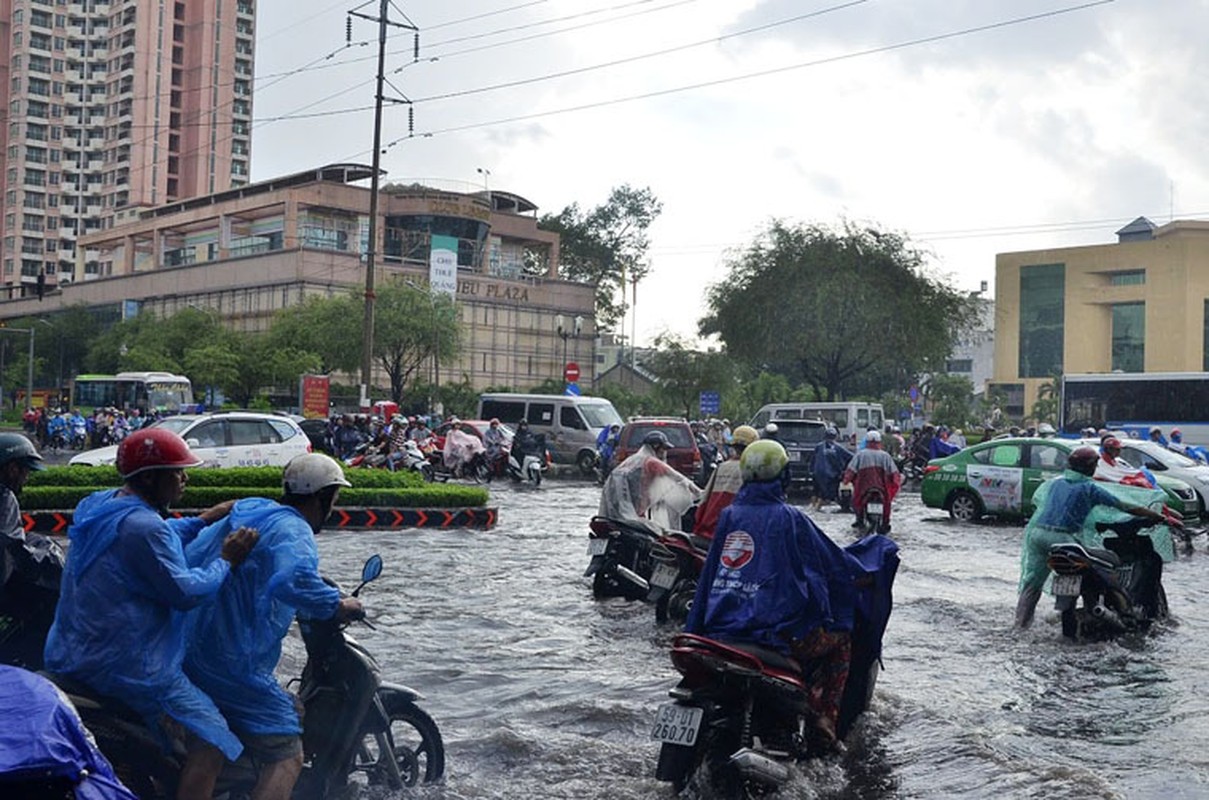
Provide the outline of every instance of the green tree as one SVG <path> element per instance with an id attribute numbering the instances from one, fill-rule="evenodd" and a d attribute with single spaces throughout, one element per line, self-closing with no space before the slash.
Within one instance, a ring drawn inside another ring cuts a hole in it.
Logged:
<path id="1" fill-rule="evenodd" d="M 241 359 L 228 342 L 213 342 L 186 350 L 183 366 L 184 371 L 196 388 L 205 389 L 207 393 L 206 400 L 207 407 L 214 407 L 214 389 L 233 385 L 239 376 Z"/>
<path id="2" fill-rule="evenodd" d="M 645 367 L 659 377 L 659 383 L 655 391 L 656 400 L 679 415 L 692 419 L 699 416 L 701 392 L 710 391 L 726 394 L 734 383 L 734 371 L 726 357 L 720 353 L 695 350 L 684 338 L 665 333 L 656 337 L 654 344 L 655 351 L 644 363 Z"/>
<path id="3" fill-rule="evenodd" d="M 662 205 L 649 188 L 635 189 L 627 184 L 613 189 L 607 202 L 586 212 L 574 203 L 556 214 L 543 215 L 538 222 L 540 228 L 560 234 L 560 271 L 563 278 L 596 286 L 595 316 L 598 329 L 613 330 L 625 313 L 624 291 L 627 281 L 640 280 L 649 273 L 647 250 L 649 246 L 648 229 L 662 211 Z"/>
<path id="4" fill-rule="evenodd" d="M 325 373 L 337 371 L 354 374 L 360 370 L 362 347 L 362 322 L 364 315 L 363 301 L 350 294 L 343 293 L 332 297 L 309 296 L 302 303 L 277 311 L 270 324 L 270 338 L 277 347 L 294 349 L 315 354 L 319 359 L 318 371 Z"/>
<path id="5" fill-rule="evenodd" d="M 958 335 L 969 326 L 974 310 L 966 297 L 926 272 L 923 254 L 900 235 L 845 223 L 838 231 L 819 225 L 792 225 L 776 220 L 753 243 L 730 259 L 727 277 L 707 290 L 708 313 L 698 322 L 702 335 L 718 334 L 732 357 L 809 385 L 821 400 L 843 398 L 861 377 L 872 371 L 892 372 L 899 360 L 922 368 L 942 364 Z M 877 387 L 861 387 L 865 393 L 877 394 Z"/>
<path id="6" fill-rule="evenodd" d="M 1061 398 L 1062 373 L 1054 373 L 1049 380 L 1039 386 L 1037 397 L 1031 408 L 1031 417 L 1037 424 L 1047 422 L 1056 426 Z"/>
<path id="7" fill-rule="evenodd" d="M 391 400 L 401 404 L 407 385 L 416 381 L 421 366 L 435 358 L 439 362 L 451 362 L 460 351 L 460 329 L 457 310 L 452 298 L 445 294 L 432 293 L 425 288 L 404 281 L 392 280 L 381 286 L 376 299 L 373 355 L 389 377 Z"/>
<path id="8" fill-rule="evenodd" d="M 973 384 L 967 377 L 939 374 L 932 377 L 924 387 L 931 405 L 931 415 L 933 419 L 953 427 L 968 427 L 973 405 Z"/>

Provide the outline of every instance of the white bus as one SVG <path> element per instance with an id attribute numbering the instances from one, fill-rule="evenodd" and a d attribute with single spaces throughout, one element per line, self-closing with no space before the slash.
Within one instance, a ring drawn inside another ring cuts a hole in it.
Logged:
<path id="1" fill-rule="evenodd" d="M 869 428 L 883 429 L 884 414 L 882 405 L 877 403 L 857 402 L 811 402 L 807 403 L 778 403 L 765 405 L 756 413 L 750 424 L 759 431 L 769 422 L 777 423 L 783 420 L 819 420 L 829 423 L 836 428 L 842 440 L 853 443 L 858 442 Z"/>
<path id="2" fill-rule="evenodd" d="M 1083 428 L 1122 430 L 1141 439 L 1147 439 L 1150 427 L 1157 425 L 1168 438 L 1172 428 L 1180 428 L 1185 444 L 1209 445 L 1209 372 L 1152 372 L 1147 373 L 1103 373 L 1066 375 L 1062 377 L 1059 428 L 1063 436 L 1078 436 Z"/>
<path id="3" fill-rule="evenodd" d="M 112 407 L 122 410 L 138 409 L 144 414 L 156 411 L 169 414 L 186 413 L 195 410 L 191 383 L 187 377 L 166 372 L 124 372 L 113 375 L 86 374 L 77 376 L 73 381 L 71 395 L 71 407 L 88 412 L 98 407 Z"/>

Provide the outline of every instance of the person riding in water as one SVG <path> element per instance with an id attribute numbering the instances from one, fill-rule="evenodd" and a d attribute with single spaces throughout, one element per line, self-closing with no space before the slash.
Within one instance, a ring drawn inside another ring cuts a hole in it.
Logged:
<path id="1" fill-rule="evenodd" d="M 287 800 L 303 766 L 302 729 L 294 697 L 280 686 L 273 673 L 280 659 L 282 642 L 296 615 L 308 619 L 351 619 L 363 613 L 359 599 L 344 598 L 321 578 L 315 536 L 329 516 L 342 487 L 350 486 L 339 463 L 321 453 L 308 453 L 294 457 L 284 469 L 282 502 L 257 497 L 237 500 L 228 517 L 204 528 L 185 550 L 190 567 L 212 562 L 221 550 L 226 536 L 234 527 L 258 530 L 259 540 L 243 568 L 232 574 L 213 598 L 191 613 L 192 632 L 185 662 L 185 674 L 212 699 L 261 769 L 253 796 L 259 800 Z"/>
<path id="2" fill-rule="evenodd" d="M 1180 521 L 1145 507 L 1130 504 L 1114 495 L 1092 479 L 1100 457 L 1092 446 L 1081 446 L 1072 451 L 1068 458 L 1068 467 L 1060 478 L 1047 482 L 1048 491 L 1032 516 L 1026 529 L 1021 555 L 1021 573 L 1015 623 L 1017 628 L 1026 628 L 1030 626 L 1048 574 L 1047 561 L 1051 545 L 1076 541 L 1085 546 L 1098 546 L 1098 542 L 1080 541 L 1084 522 L 1096 505 L 1113 507 L 1129 514 L 1183 527 Z"/>
<path id="3" fill-rule="evenodd" d="M 488 428 L 484 433 L 483 438 L 489 463 L 494 464 L 503 455 L 507 438 L 498 418 L 492 418 L 489 422 Z"/>
<path id="4" fill-rule="evenodd" d="M 758 644 L 812 665 L 809 701 L 817 717 L 814 736 L 823 746 L 834 746 L 839 707 L 849 667 L 856 597 L 855 579 L 860 565 L 821 531 L 801 510 L 786 503 L 780 477 L 789 457 L 780 443 L 762 439 L 746 447 L 739 462 L 743 483 L 732 504 L 722 511 L 684 630 L 726 642 Z"/>
<path id="5" fill-rule="evenodd" d="M 45 634 L 53 620 L 64 561 L 63 550 L 49 537 L 25 531 L 18 499 L 32 471 L 46 469 L 42 458 L 27 437 L 17 433 L 0 433 L 0 663 L 20 666 L 33 670 L 41 669 Z"/>
<path id="6" fill-rule="evenodd" d="M 839 498 L 839 486 L 846 467 L 852 458 L 852 454 L 837 443 L 838 431 L 830 425 L 826 428 L 824 441 L 817 446 L 813 455 L 811 470 L 814 486 L 813 509 L 819 509 L 823 502 L 837 502 Z"/>
<path id="7" fill-rule="evenodd" d="M 652 430 L 644 436 L 642 446 L 612 471 L 603 488 L 598 514 L 611 519 L 632 520 L 649 518 L 666 529 L 680 530 L 683 515 L 698 499 L 703 491 L 686 477 L 665 462 L 671 443 L 662 431 Z"/>
<path id="8" fill-rule="evenodd" d="M 123 702 L 144 716 L 150 729 L 170 740 L 183 740 L 187 755 L 179 782 L 178 798 L 210 798 L 224 759 L 235 760 L 243 748 L 210 698 L 186 677 L 182 667 L 185 654 L 185 617 L 182 613 L 214 595 L 254 548 L 257 532 L 242 528 L 227 535 L 213 561 L 190 568 L 183 547 L 206 525 L 225 517 L 232 505 L 231 501 L 209 508 L 196 517 L 165 520 L 168 507 L 180 499 L 188 479 L 184 469 L 202 464 L 179 435 L 162 428 L 145 428 L 131 434 L 117 448 L 116 463 L 123 487 L 95 492 L 78 503 L 68 535 L 70 544 L 62 581 L 60 600 L 45 648 L 46 670 L 87 684 L 97 692 Z"/>
<path id="9" fill-rule="evenodd" d="M 746 447 L 758 441 L 760 435 L 752 426 L 742 425 L 734 429 L 731 436 L 730 447 L 732 456 L 717 466 L 706 485 L 701 503 L 695 517 L 693 533 L 704 538 L 712 538 L 721 512 L 732 503 L 742 484 L 740 461 L 741 456 Z"/>
<path id="10" fill-rule="evenodd" d="M 603 427 L 596 440 L 596 448 L 599 467 L 605 474 L 609 471 L 614 452 L 618 444 L 621 426 L 616 422 L 609 426 Z"/>
<path id="11" fill-rule="evenodd" d="M 902 476 L 892 458 L 881 447 L 881 433 L 875 430 L 868 433 L 868 446 L 855 454 L 843 473 L 843 481 L 853 483 L 853 509 L 857 517 L 852 527 L 859 527 L 863 525 L 868 493 L 871 489 L 879 489 L 884 496 L 882 523 L 878 533 L 888 533 L 890 529 L 891 504 L 902 482 Z"/>
<path id="12" fill-rule="evenodd" d="M 446 434 L 443 452 L 443 463 L 455 477 L 461 477 L 464 468 L 480 453 L 484 452 L 485 448 L 482 441 L 476 436 L 463 430 L 461 420 L 454 416 L 451 421 L 451 426 Z"/>

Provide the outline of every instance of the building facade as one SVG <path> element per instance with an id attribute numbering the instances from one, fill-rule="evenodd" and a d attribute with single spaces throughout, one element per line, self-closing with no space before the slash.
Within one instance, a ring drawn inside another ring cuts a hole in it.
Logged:
<path id="1" fill-rule="evenodd" d="M 996 260 L 995 350 L 993 390 L 1006 399 L 1005 413 L 1018 419 L 1027 415 L 1038 395 L 1039 388 L 1059 374 L 1129 372 L 1209 371 L 1209 221 L 1174 221 L 1160 227 L 1141 217 L 1117 232 L 1117 243 L 998 254 Z"/>
<path id="2" fill-rule="evenodd" d="M 255 0 L 0 0 L 0 107 L 7 109 L 7 123 L 0 127 L 0 145 L 3 215 L 3 282 L 8 298 L 33 292 L 41 275 L 47 287 L 70 281 L 77 275 L 77 255 L 83 256 L 83 274 L 95 274 L 100 265 L 80 249 L 80 239 L 140 210 L 183 198 L 214 193 L 249 182 L 255 18 Z"/>
<path id="3" fill-rule="evenodd" d="M 300 303 L 310 295 L 332 296 L 365 286 L 369 189 L 352 184 L 372 176 L 368 166 L 341 163 L 142 211 L 114 227 L 86 236 L 82 244 L 99 265 L 93 273 L 79 259 L 74 280 L 40 301 L 31 297 L 0 302 L 0 320 L 51 314 L 58 310 L 82 303 L 104 318 L 126 318 L 137 313 L 167 316 L 188 306 L 214 310 L 235 330 L 254 332 L 266 330 L 275 311 Z M 558 234 L 537 228 L 536 206 L 518 195 L 496 190 L 466 195 L 415 185 L 384 187 L 379 205 L 375 283 L 397 280 L 427 285 L 433 238 L 456 239 L 456 301 L 462 326 L 462 356 L 455 362 L 428 365 L 433 382 L 469 380 L 476 389 L 504 385 L 523 389 L 563 375 L 565 361 L 594 364 L 594 287 L 558 279 Z M 564 339 L 566 319 L 582 318 L 577 333 Z M 390 385 L 382 373 L 373 382 Z"/>
<path id="4" fill-rule="evenodd" d="M 994 326 L 994 313 L 995 303 L 980 292 L 971 295 L 970 302 L 974 304 L 977 312 L 976 322 L 955 344 L 952 352 L 946 362 L 946 372 L 949 376 L 964 377 L 972 383 L 975 399 L 983 397 L 987 382 L 993 378 L 994 348 L 995 333 Z M 986 282 L 982 282 L 985 293 Z"/>

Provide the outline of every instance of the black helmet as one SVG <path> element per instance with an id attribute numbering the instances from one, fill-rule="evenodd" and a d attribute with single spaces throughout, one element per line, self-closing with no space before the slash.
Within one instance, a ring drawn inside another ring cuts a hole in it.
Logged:
<path id="1" fill-rule="evenodd" d="M 1068 464 L 1070 469 L 1090 477 L 1094 475 L 1099 459 L 1099 455 L 1094 447 L 1086 446 L 1081 446 L 1072 451 L 1068 458 Z"/>
<path id="2" fill-rule="evenodd" d="M 42 470 L 46 468 L 42 457 L 36 450 L 32 443 L 25 436 L 15 433 L 0 433 L 0 466 L 15 460 L 20 460 L 29 468 L 35 470 Z"/>
<path id="3" fill-rule="evenodd" d="M 642 444 L 655 447 L 671 448 L 671 443 L 662 431 L 654 430 L 647 433 L 642 440 Z"/>

